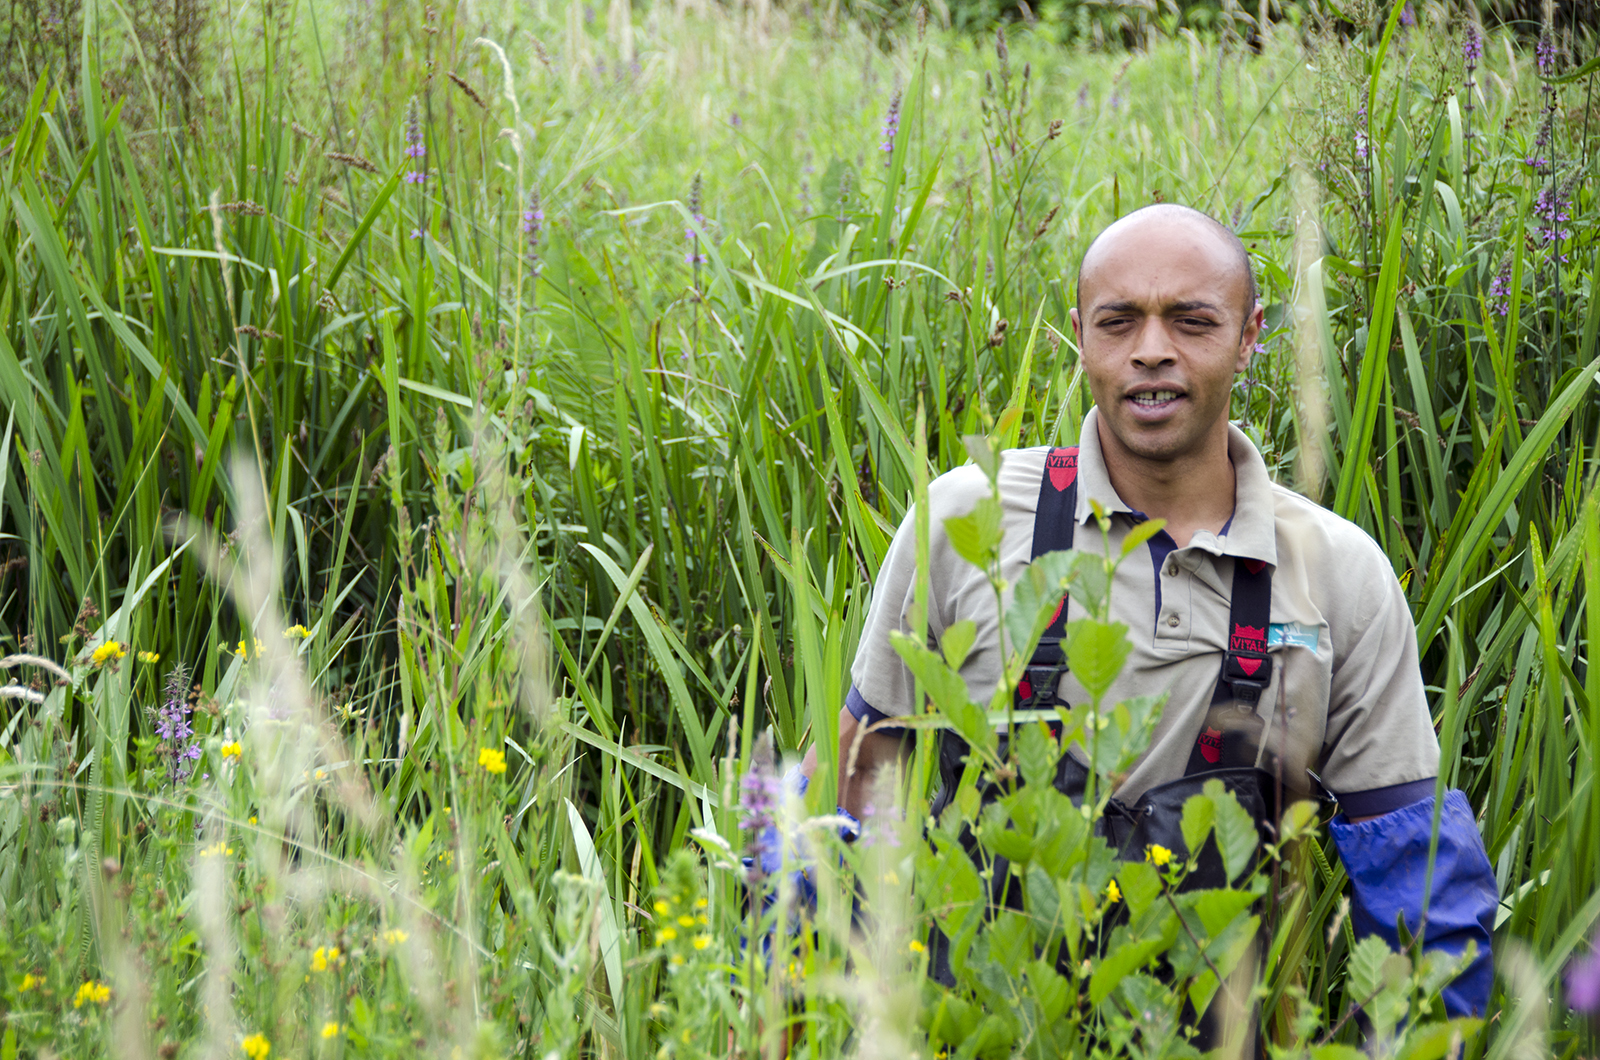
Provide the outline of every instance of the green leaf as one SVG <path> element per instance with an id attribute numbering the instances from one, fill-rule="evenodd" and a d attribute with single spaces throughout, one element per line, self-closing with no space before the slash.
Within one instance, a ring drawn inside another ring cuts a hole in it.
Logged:
<path id="1" fill-rule="evenodd" d="M 1117 873 L 1117 877 L 1123 898 L 1133 918 L 1137 921 L 1161 895 L 1162 885 L 1159 873 L 1151 864 L 1143 861 L 1130 861 L 1122 864 Z"/>
<path id="2" fill-rule="evenodd" d="M 996 479 L 999 468 L 999 456 L 996 448 L 989 438 L 981 435 L 965 435 L 962 440 L 967 451 L 972 460 L 984 473 L 987 479 L 992 482 Z"/>
<path id="3" fill-rule="evenodd" d="M 968 654 L 976 638 L 976 623 L 970 619 L 962 619 L 948 628 L 940 642 L 946 663 L 953 670 L 959 670 Z"/>
<path id="4" fill-rule="evenodd" d="M 984 711 L 970 701 L 965 680 L 948 666 L 943 658 L 901 631 L 890 631 L 890 643 L 922 684 L 924 690 L 937 708 L 948 717 L 959 733 L 973 746 L 990 746 L 993 736 Z"/>
<path id="5" fill-rule="evenodd" d="M 1476 1018 L 1464 1017 L 1451 1020 L 1447 1023 L 1418 1027 L 1409 1034 L 1405 1045 L 1396 1060 L 1440 1060 L 1453 1051 L 1458 1041 L 1462 1043 L 1470 1041 L 1483 1028 L 1484 1020 Z"/>
<path id="6" fill-rule="evenodd" d="M 1126 625 L 1085 618 L 1071 622 L 1068 627 L 1067 656 L 1071 672 L 1095 701 L 1102 699 L 1120 673 L 1131 648 Z"/>
<path id="7" fill-rule="evenodd" d="M 1313 1047 L 1310 1052 L 1311 1060 L 1369 1060 L 1368 1056 L 1360 1050 L 1350 1046 L 1333 1043 Z"/>
<path id="8" fill-rule="evenodd" d="M 1060 893 L 1050 875 L 1036 864 L 1030 864 L 1026 870 L 1024 881 L 1027 910 L 1030 915 L 1036 944 L 1043 946 L 1059 933 L 1061 908 Z"/>
<path id="9" fill-rule="evenodd" d="M 1042 722 L 1019 725 L 1013 745 L 1022 776 L 1029 788 L 1035 790 L 1053 783 L 1056 765 L 1060 756 L 1060 749 L 1050 736 L 1048 727 Z"/>
<path id="10" fill-rule="evenodd" d="M 1197 855 L 1211 832 L 1215 818 L 1215 805 L 1209 796 L 1201 793 L 1188 798 L 1184 804 L 1181 822 L 1181 828 L 1188 855 L 1191 859 Z"/>
<path id="11" fill-rule="evenodd" d="M 1220 780 L 1211 780 L 1205 784 L 1203 790 L 1213 801 L 1215 808 L 1214 829 L 1229 881 L 1236 881 L 1250 867 L 1259 839 L 1255 824 L 1250 814 L 1240 806 L 1237 799 Z"/>
<path id="12" fill-rule="evenodd" d="M 1247 911 L 1257 897 L 1249 891 L 1225 889 L 1212 889 L 1199 892 L 1193 899 L 1193 907 L 1206 937 L 1212 939 L 1218 938 L 1242 913 Z"/>
<path id="13" fill-rule="evenodd" d="M 1027 919 L 1015 911 L 1007 910 L 996 917 L 988 930 L 991 957 L 995 960 L 1013 977 L 1019 976 L 1033 957 L 1032 935 Z"/>
<path id="14" fill-rule="evenodd" d="M 968 515 L 944 519 L 945 532 L 957 554 L 979 568 L 987 569 L 997 552 L 1001 539 L 1001 508 L 999 502 L 990 495 L 980 499 Z"/>
<path id="15" fill-rule="evenodd" d="M 1361 1004 L 1373 997 L 1384 984 L 1383 967 L 1392 952 L 1382 939 L 1374 935 L 1368 935 L 1360 940 L 1350 955 L 1347 965 L 1347 995 L 1352 1003 Z"/>
<path id="16" fill-rule="evenodd" d="M 1058 608 L 1068 606 L 1063 601 L 1069 579 L 1076 564 L 1084 557 L 1073 549 L 1049 553 L 1035 559 L 1019 574 L 1015 585 L 1012 602 L 1005 614 L 1006 629 L 1010 639 L 1010 647 L 1023 660 L 1030 657 L 1040 638 L 1054 617 Z"/>
<path id="17" fill-rule="evenodd" d="M 1176 916 L 1169 915 L 1163 925 L 1164 930 L 1160 936 L 1139 941 L 1125 941 L 1118 945 L 1114 936 L 1111 953 L 1094 967 L 1090 980 L 1090 1001 L 1098 1006 L 1128 974 L 1142 967 L 1152 958 L 1170 947 L 1179 929 Z"/>
<path id="18" fill-rule="evenodd" d="M 1165 520 L 1152 518 L 1136 524 L 1128 533 L 1121 547 L 1121 556 L 1126 557 L 1165 528 Z"/>
<path id="19" fill-rule="evenodd" d="M 1066 1010 L 1071 991 L 1069 982 L 1056 971 L 1052 965 L 1042 960 L 1035 960 L 1028 968 L 1028 979 L 1041 1014 L 1047 1022 L 1053 1022 L 1061 1017 Z"/>

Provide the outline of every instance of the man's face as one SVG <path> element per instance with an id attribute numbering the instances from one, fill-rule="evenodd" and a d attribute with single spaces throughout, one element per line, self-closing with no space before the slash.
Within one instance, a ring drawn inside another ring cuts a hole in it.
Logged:
<path id="1" fill-rule="evenodd" d="M 1248 283 L 1234 250 L 1204 224 L 1186 219 L 1158 215 L 1134 218 L 1102 236 L 1083 265 L 1077 309 L 1072 310 L 1072 325 L 1080 343 L 1083 368 L 1101 417 L 1103 445 L 1144 461 L 1169 462 L 1196 455 L 1213 444 L 1224 445 L 1232 379 L 1247 367 L 1261 324 L 1261 310 L 1253 305 L 1247 313 Z"/>

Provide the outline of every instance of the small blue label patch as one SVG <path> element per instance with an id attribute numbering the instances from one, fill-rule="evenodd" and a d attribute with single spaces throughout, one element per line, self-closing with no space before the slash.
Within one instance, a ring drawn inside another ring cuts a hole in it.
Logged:
<path id="1" fill-rule="evenodd" d="M 1319 646 L 1319 628 L 1298 623 L 1274 623 L 1269 625 L 1268 638 L 1268 648 L 1284 646 L 1302 647 L 1317 653 Z"/>

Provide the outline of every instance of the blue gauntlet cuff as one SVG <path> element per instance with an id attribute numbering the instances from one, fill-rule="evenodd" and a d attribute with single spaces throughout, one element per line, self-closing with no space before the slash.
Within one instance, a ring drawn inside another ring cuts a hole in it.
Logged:
<path id="1" fill-rule="evenodd" d="M 1399 950 L 1397 922 L 1402 912 L 1411 935 L 1423 934 L 1424 947 L 1458 955 L 1470 940 L 1477 943 L 1477 956 L 1462 974 L 1443 989 L 1442 997 L 1450 1017 L 1485 1014 L 1493 984 L 1492 930 L 1499 899 L 1497 883 L 1465 794 L 1455 788 L 1446 793 L 1442 810 L 1425 935 L 1422 931 L 1421 916 L 1435 801 L 1433 796 L 1357 824 L 1340 813 L 1329 828 L 1353 887 L 1351 922 L 1358 935 L 1375 934 Z"/>

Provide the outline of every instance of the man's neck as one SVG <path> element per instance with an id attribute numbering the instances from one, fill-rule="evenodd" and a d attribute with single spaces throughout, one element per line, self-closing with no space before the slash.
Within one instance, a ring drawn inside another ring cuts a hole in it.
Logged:
<path id="1" fill-rule="evenodd" d="M 1214 440 L 1197 452 L 1172 461 L 1149 460 L 1121 447 L 1102 424 L 1097 432 L 1108 477 L 1118 496 L 1130 507 L 1151 517 L 1165 520 L 1165 529 L 1180 548 L 1187 546 L 1196 531 L 1206 530 L 1219 534 L 1234 512 L 1236 476 L 1227 448 L 1227 429 L 1225 423 Z"/>

